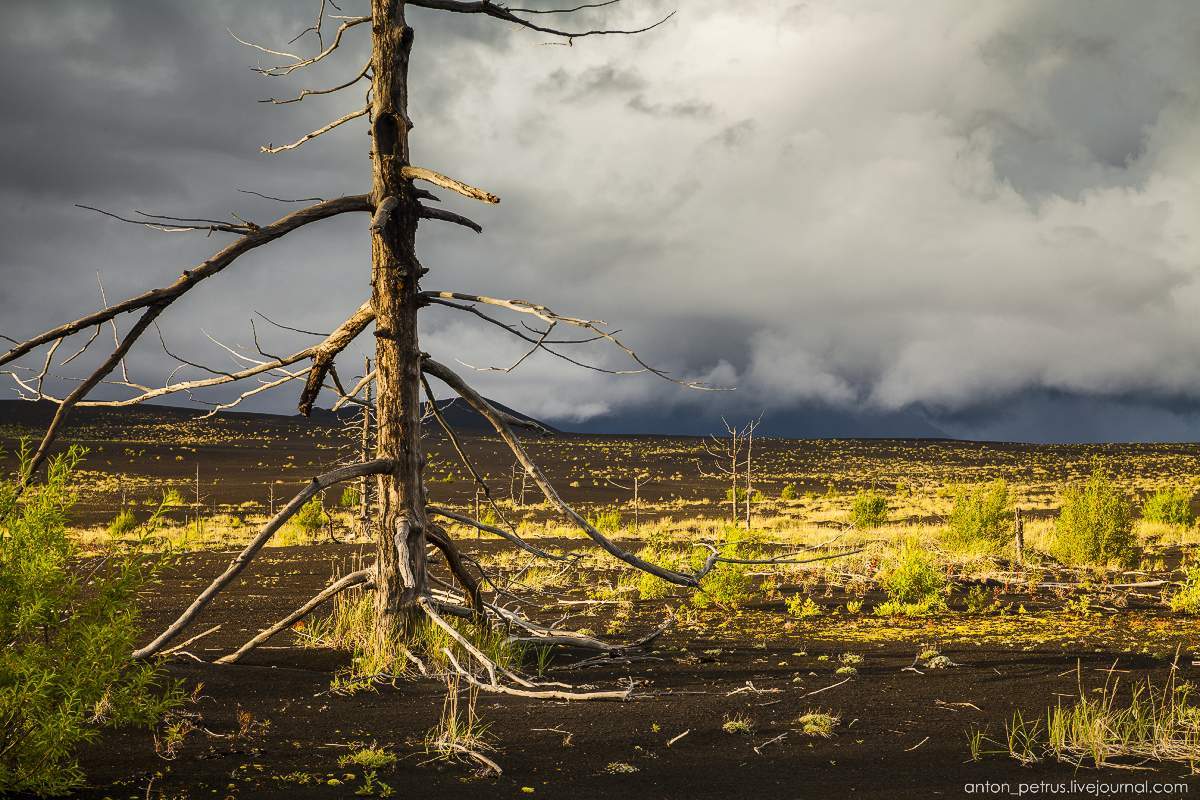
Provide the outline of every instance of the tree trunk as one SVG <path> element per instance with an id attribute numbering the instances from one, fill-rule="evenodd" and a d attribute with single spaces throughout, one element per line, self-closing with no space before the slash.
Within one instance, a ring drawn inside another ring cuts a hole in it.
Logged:
<path id="1" fill-rule="evenodd" d="M 422 270 L 414 250 L 419 208 L 410 183 L 403 179 L 401 169 L 410 163 L 407 76 L 413 33 L 404 20 L 404 0 L 372 0 L 372 29 L 373 33 L 371 110 L 372 158 L 372 201 L 378 210 L 387 198 L 392 213 L 384 219 L 378 211 L 372 226 L 372 297 L 376 318 L 376 362 L 378 395 L 376 400 L 377 456 L 396 460 L 396 469 L 378 478 L 378 502 L 376 603 L 377 624 L 382 633 L 415 617 L 417 600 L 426 590 L 424 491 L 421 478 L 423 466 L 420 436 L 420 353 L 417 334 L 418 282 Z"/>
<path id="2" fill-rule="evenodd" d="M 368 382 L 365 388 L 366 400 L 367 405 L 362 408 L 362 417 L 360 437 L 359 461 L 368 461 L 371 457 L 370 449 L 371 441 L 371 421 L 372 385 Z M 371 530 L 369 514 L 370 505 L 369 500 L 370 480 L 364 475 L 359 481 L 359 502 L 358 514 L 359 534 L 366 537 Z M 371 361 L 369 357 L 365 359 L 364 376 L 369 375 L 371 368 Z"/>
<path id="3" fill-rule="evenodd" d="M 753 436 L 753 423 L 747 429 L 747 442 L 746 473 L 745 484 L 746 488 L 745 507 L 745 527 L 747 531 L 751 530 L 751 512 L 752 494 L 753 490 L 752 485 L 752 458 Z"/>

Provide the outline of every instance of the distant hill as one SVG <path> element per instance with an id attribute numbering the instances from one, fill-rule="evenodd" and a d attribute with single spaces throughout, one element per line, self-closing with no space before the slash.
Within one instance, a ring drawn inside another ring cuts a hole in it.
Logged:
<path id="1" fill-rule="evenodd" d="M 195 419 L 207 411 L 202 409 L 163 405 L 144 404 L 121 408 L 88 407 L 74 409 L 70 421 L 77 424 L 124 422 L 130 424 L 152 424 L 158 422 L 184 422 Z M 233 417 L 265 426 L 311 426 L 327 428 L 334 424 L 356 416 L 356 409 L 344 408 L 336 412 L 326 409 L 314 408 L 310 417 L 252 412 L 222 411 L 220 417 Z M 56 406 L 48 401 L 0 400 L 0 425 L 13 425 L 29 428 L 45 427 L 52 419 Z M 437 400 L 439 409 L 450 425 L 457 431 L 475 434 L 490 433 L 494 430 L 487 421 L 459 398 Z M 558 432 L 553 427 L 494 401 L 489 401 L 496 408 L 512 416 L 541 426 L 552 432 Z"/>

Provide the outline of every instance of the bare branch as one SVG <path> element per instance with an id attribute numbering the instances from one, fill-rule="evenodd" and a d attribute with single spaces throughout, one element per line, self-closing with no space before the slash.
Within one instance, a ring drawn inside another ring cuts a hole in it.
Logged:
<path id="1" fill-rule="evenodd" d="M 356 118 L 364 116 L 368 113 L 369 107 L 364 106 L 363 108 L 345 115 L 339 118 L 287 145 L 277 146 L 268 145 L 260 148 L 261 153 L 274 154 L 295 149 L 312 140 Z"/>
<path id="2" fill-rule="evenodd" d="M 422 364 L 423 371 L 439 379 L 448 385 L 489 422 L 511 450 L 542 491 L 547 500 L 605 550 L 618 559 L 673 584 L 692 587 L 700 585 L 696 577 L 658 566 L 622 549 L 601 533 L 570 506 L 563 501 L 535 463 L 527 454 L 507 424 L 489 403 L 449 368 L 431 359 L 425 359 Z"/>
<path id="3" fill-rule="evenodd" d="M 488 525 L 472 518 L 437 506 L 426 505 L 426 513 L 440 516 L 500 537 L 531 554 L 545 559 L 561 561 L 571 560 L 570 557 L 557 555 L 548 552 L 526 542 L 523 538 L 516 534 L 499 527 Z"/>
<path id="4" fill-rule="evenodd" d="M 285 325 L 277 322 L 271 319 L 255 309 L 254 313 L 273 326 L 285 330 L 312 336 L 326 337 L 331 335 L 330 333 L 316 332 Z"/>
<path id="5" fill-rule="evenodd" d="M 449 648 L 443 648 L 443 651 L 460 675 L 472 685 L 484 691 L 531 698 L 571 701 L 600 700 L 628 700 L 632 693 L 632 689 L 620 691 L 606 691 L 572 692 L 556 690 L 535 690 L 514 688 L 494 683 L 488 684 L 481 681 L 473 674 L 463 669 Z"/>
<path id="6" fill-rule="evenodd" d="M 291 213 L 238 239 L 193 269 L 187 270 L 171 285 L 154 289 L 47 331 L 17 344 L 0 357 L 0 366 L 10 363 L 41 345 L 73 334 L 88 327 L 107 322 L 124 313 L 158 304 L 169 304 L 202 281 L 222 271 L 244 253 L 275 240 L 304 225 L 345 213 L 372 210 L 369 198 L 364 194 L 333 199 Z"/>
<path id="7" fill-rule="evenodd" d="M 476 623 L 486 626 L 488 622 L 486 605 L 477 580 L 468 572 L 461 556 L 453 540 L 444 529 L 436 525 L 430 525 L 426 532 L 427 537 L 443 555 L 451 572 L 469 599 Z"/>
<path id="8" fill-rule="evenodd" d="M 319 593 L 289 615 L 262 631 L 233 652 L 216 660 L 216 664 L 231 664 L 237 662 L 248 653 L 289 627 L 344 590 L 358 586 L 371 586 L 375 572 L 374 566 L 348 574 L 331 583 Z"/>
<path id="9" fill-rule="evenodd" d="M 329 94 L 337 92 L 347 88 L 357 83 L 364 78 L 368 74 L 370 67 L 369 61 L 358 74 L 350 80 L 340 85 L 325 89 L 314 90 L 305 88 L 295 97 L 290 99 L 282 99 L 271 98 L 260 100 L 257 102 L 279 105 L 301 102 L 305 97 L 309 96 Z"/>
<path id="10" fill-rule="evenodd" d="M 288 199 L 271 196 L 250 190 L 238 189 L 238 192 L 244 193 L 279 202 L 289 203 L 312 202 L 324 202 L 324 198 L 316 197 L 293 199 Z"/>
<path id="11" fill-rule="evenodd" d="M 159 215 L 151 215 L 138 211 L 134 212 L 153 219 L 139 219 L 129 218 L 98 208 L 82 204 L 75 204 L 75 207 L 95 212 L 127 223 L 134 224 L 169 233 L 200 231 L 234 233 L 240 235 L 246 235 L 252 233 L 253 229 L 243 223 L 232 223 L 214 220 L 194 221 L 186 221 L 180 218 L 166 217 Z"/>
<path id="12" fill-rule="evenodd" d="M 348 402 L 352 402 L 363 389 L 376 379 L 377 372 L 374 368 L 365 375 L 353 386 L 349 392 L 344 392 L 331 408 L 332 411 L 337 411 Z"/>
<path id="13" fill-rule="evenodd" d="M 574 318 L 555 313 L 546 306 L 523 300 L 502 299 L 485 296 L 445 291 L 426 291 L 421 295 L 432 302 L 439 300 L 456 300 L 495 306 L 519 313 L 530 314 L 549 324 L 560 322 L 591 331 L 599 337 L 607 340 L 623 352 L 644 370 L 661 378 L 688 388 L 706 391 L 720 391 L 725 389 L 705 385 L 697 381 L 682 380 L 673 377 L 665 371 L 651 366 L 646 362 L 633 350 L 618 339 L 614 334 L 602 329 L 603 321 Z M 605 371 L 601 368 L 590 367 L 599 371 Z"/>
<path id="14" fill-rule="evenodd" d="M 373 232 L 378 232 L 383 230 L 389 222 L 394 211 L 399 207 L 400 203 L 399 199 L 393 195 L 389 195 L 377 204 L 376 208 L 369 226 L 369 230 Z"/>
<path id="15" fill-rule="evenodd" d="M 544 9 L 533 9 L 508 7 L 507 10 L 512 13 L 533 14 L 568 14 L 587 9 L 599 8 L 617 4 L 621 0 L 605 0 L 602 2 L 590 3 L 568 8 Z"/>
<path id="16" fill-rule="evenodd" d="M 395 468 L 395 461 L 391 459 L 377 459 L 372 461 L 343 466 L 313 478 L 290 502 L 267 523 L 255 537 L 231 563 L 227 569 L 202 592 L 174 623 L 155 639 L 132 654 L 133 659 L 142 659 L 150 657 L 157 653 L 189 625 L 223 588 L 236 578 L 280 527 L 297 512 L 311 497 L 330 486 L 361 476 L 384 473 Z"/>
<path id="17" fill-rule="evenodd" d="M 336 356 L 350 344 L 375 318 L 375 313 L 369 301 L 362 304 L 356 312 L 316 347 L 312 355 L 312 363 L 306 383 L 299 402 L 299 410 L 302 415 L 308 416 Z"/>
<path id="18" fill-rule="evenodd" d="M 108 358 L 86 379 L 77 386 L 57 408 L 54 416 L 33 456 L 29 460 L 21 477 L 20 486 L 25 487 L 36 473 L 47 456 L 59 430 L 75 405 L 116 367 L 144 331 L 165 309 L 169 301 L 160 300 L 147 309 Z"/>
<path id="19" fill-rule="evenodd" d="M 577 31 L 569 31 L 538 25 L 518 16 L 511 10 L 487 0 L 468 2 L 464 0 L 408 0 L 408 5 L 450 12 L 482 14 L 527 28 L 535 31 L 565 38 L 569 41 L 579 38 L 596 35 L 631 35 L 646 32 L 663 24 L 676 14 L 674 10 L 655 23 L 637 29 L 597 29 Z M 569 13 L 569 11 L 609 4 L 608 3 L 581 6 L 577 9 L 565 9 L 557 13 Z"/>
<path id="20" fill-rule="evenodd" d="M 242 44 L 268 54 L 277 55 L 293 59 L 293 63 L 270 67 L 253 69 L 261 74 L 276 77 L 285 76 L 298 69 L 309 66 L 322 60 L 328 56 L 340 46 L 343 34 L 352 27 L 372 21 L 370 16 L 361 16 L 346 19 L 338 28 L 332 43 L 315 56 L 305 59 L 293 54 L 281 51 L 275 51 L 241 39 L 230 31 L 230 35 L 237 41 Z"/>
<path id="21" fill-rule="evenodd" d="M 482 233 L 482 226 L 466 217 L 459 214 L 441 209 L 420 205 L 419 210 L 420 218 L 444 221 L 460 225 L 471 229 L 477 233 Z"/>
<path id="22" fill-rule="evenodd" d="M 500 202 L 500 198 L 495 195 L 457 180 L 425 168 L 412 166 L 404 166 L 401 171 L 402 176 L 409 180 L 422 180 L 455 192 L 467 197 L 491 204 L 496 204 Z"/>

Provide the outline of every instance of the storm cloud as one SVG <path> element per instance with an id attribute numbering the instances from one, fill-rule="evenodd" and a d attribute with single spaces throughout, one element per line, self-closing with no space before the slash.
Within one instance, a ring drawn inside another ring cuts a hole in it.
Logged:
<path id="1" fill-rule="evenodd" d="M 480 390 L 513 407 L 567 427 L 704 432 L 719 415 L 758 416 L 781 434 L 930 434 L 1031 439 L 1193 439 L 1200 435 L 1200 233 L 1200 5 L 1193 2 L 879 2 L 688 1 L 668 23 L 642 36 L 582 39 L 569 48 L 492 20 L 412 9 L 414 160 L 502 195 L 501 206 L 481 209 L 447 197 L 444 204 L 483 223 L 483 236 L 429 222 L 420 239 L 426 286 L 539 300 L 564 313 L 608 320 L 655 365 L 735 392 L 694 392 L 649 376 L 601 376 L 539 355 L 511 374 L 472 373 Z M 215 237 L 144 231 L 74 208 L 73 204 L 204 217 L 237 214 L 264 222 L 287 209 L 236 189 L 294 198 L 361 192 L 369 182 L 365 126 L 353 122 L 290 153 L 264 156 L 258 146 L 289 141 L 363 104 L 362 88 L 281 107 L 255 101 L 339 83 L 367 59 L 364 27 L 334 60 L 288 78 L 263 78 L 247 67 L 273 62 L 227 34 L 281 47 L 312 20 L 305 3 L 69 2 L 12 3 L 0 40 L 0 276 L 0 333 L 18 338 L 97 306 L 96 271 L 111 298 L 168 281 L 216 248 Z M 316 331 L 335 327 L 370 291 L 366 219 L 341 219 L 303 230 L 253 254 L 170 310 L 162 330 L 173 351 L 227 369 L 229 357 L 204 336 L 251 348 L 253 312 Z M 433 308 L 424 315 L 423 347 L 441 361 L 479 366 L 511 363 L 523 350 L 469 316 Z M 590 17 L 616 25 L 644 22 L 672 8 L 663 2 L 629 0 Z M 147 382 L 162 381 L 173 366 L 154 341 L 130 359 L 130 371 Z M 276 353 L 309 340 L 257 320 L 259 334 Z M 624 369 L 620 354 L 594 346 L 579 355 L 607 368 Z M 289 411 L 297 393 L 285 390 L 245 407 Z M 311 37 L 283 49 L 315 46 Z"/>

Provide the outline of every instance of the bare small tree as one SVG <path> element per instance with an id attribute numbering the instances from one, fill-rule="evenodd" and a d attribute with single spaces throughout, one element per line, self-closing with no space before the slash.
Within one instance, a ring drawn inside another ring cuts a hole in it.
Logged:
<path id="1" fill-rule="evenodd" d="M 636 462 L 637 447 L 631 443 L 630 448 L 628 477 L 625 484 L 619 483 L 605 476 L 606 483 L 621 490 L 632 492 L 633 527 L 635 535 L 639 529 L 640 495 L 640 488 L 646 485 L 652 473 L 639 468 Z"/>
<path id="2" fill-rule="evenodd" d="M 748 531 L 751 527 L 752 517 L 753 484 L 752 459 L 754 434 L 761 421 L 761 416 L 739 428 L 722 418 L 726 436 L 711 435 L 702 442 L 708 463 L 700 463 L 701 475 L 729 483 L 728 494 L 731 522 L 735 524 L 741 519 Z M 745 489 L 739 495 L 739 482 L 744 482 Z M 739 501 L 744 497 L 744 503 Z"/>
<path id="3" fill-rule="evenodd" d="M 761 421 L 761 416 L 748 422 L 741 432 L 746 444 L 745 473 L 745 530 L 750 530 L 752 526 L 752 506 L 754 493 L 753 484 L 753 448 L 754 434 Z"/>
<path id="4" fill-rule="evenodd" d="M 702 445 L 709 463 L 700 462 L 700 475 L 721 481 L 727 481 L 729 485 L 727 491 L 730 508 L 730 520 L 735 523 L 739 520 L 737 491 L 741 474 L 742 452 L 744 445 L 742 430 L 722 418 L 727 436 L 723 437 L 714 434 L 704 439 Z"/>

